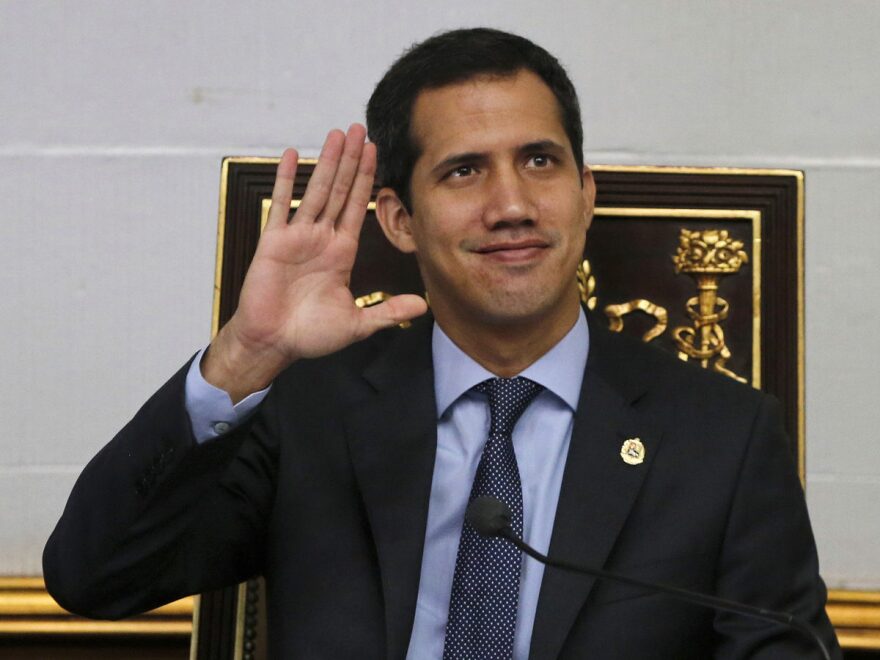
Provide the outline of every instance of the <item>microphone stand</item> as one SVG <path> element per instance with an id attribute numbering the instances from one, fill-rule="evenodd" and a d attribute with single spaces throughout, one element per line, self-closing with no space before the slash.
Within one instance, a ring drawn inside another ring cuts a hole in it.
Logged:
<path id="1" fill-rule="evenodd" d="M 651 583 L 608 571 L 580 566 L 543 555 L 527 544 L 513 532 L 510 524 L 511 516 L 509 507 L 495 496 L 485 495 L 474 499 L 468 506 L 465 517 L 482 536 L 496 536 L 506 539 L 522 552 L 546 565 L 563 570 L 609 580 L 639 588 L 650 593 L 661 593 L 686 602 L 717 610 L 725 611 L 760 620 L 779 623 L 799 631 L 816 644 L 825 660 L 831 660 L 830 655 L 822 640 L 812 627 L 792 614 L 753 606 L 675 587 Z"/>

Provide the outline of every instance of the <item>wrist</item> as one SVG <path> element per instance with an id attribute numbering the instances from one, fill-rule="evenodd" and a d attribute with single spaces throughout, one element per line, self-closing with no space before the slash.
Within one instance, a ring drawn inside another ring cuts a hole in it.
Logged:
<path id="1" fill-rule="evenodd" d="M 227 392 L 234 405 L 253 392 L 264 389 L 293 361 L 270 345 L 257 345 L 244 342 L 235 334 L 231 320 L 216 336 L 203 356 L 200 367 L 203 378 L 210 384 Z"/>

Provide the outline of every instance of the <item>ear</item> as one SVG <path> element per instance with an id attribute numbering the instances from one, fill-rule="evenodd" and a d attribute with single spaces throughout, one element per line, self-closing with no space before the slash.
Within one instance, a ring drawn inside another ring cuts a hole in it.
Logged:
<path id="1" fill-rule="evenodd" d="M 417 250 L 412 231 L 412 217 L 404 204 L 393 189 L 385 187 L 378 192 L 376 200 L 376 215 L 384 234 L 397 249 L 405 253 L 413 253 Z"/>
<path id="2" fill-rule="evenodd" d="M 595 206 L 596 190 L 595 181 L 592 172 L 588 166 L 584 164 L 582 176 L 582 194 L 584 198 L 585 209 L 584 213 L 585 231 L 589 230 L 592 220 Z"/>

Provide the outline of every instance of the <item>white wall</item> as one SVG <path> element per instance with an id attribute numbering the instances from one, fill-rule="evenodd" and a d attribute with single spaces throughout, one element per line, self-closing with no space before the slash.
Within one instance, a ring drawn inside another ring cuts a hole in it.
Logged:
<path id="1" fill-rule="evenodd" d="M 880 45 L 880 2 L 818 1 L 590 0 L 537 3 L 519 0 L 419 2 L 280 1 L 149 2 L 0 0 L 0 421 L 0 574 L 39 574 L 41 549 L 75 477 L 87 461 L 171 372 L 209 338 L 219 158 L 233 154 L 276 154 L 289 143 L 315 154 L 327 129 L 362 119 L 365 100 L 386 67 L 408 44 L 446 27 L 485 24 L 521 32 L 555 52 L 568 67 L 582 95 L 588 161 L 599 163 L 801 167 L 807 172 L 807 436 L 809 499 L 825 575 L 831 586 L 880 588 L 880 571 L 875 562 L 880 520 L 872 508 L 880 496 L 876 362 L 880 223 Z"/>

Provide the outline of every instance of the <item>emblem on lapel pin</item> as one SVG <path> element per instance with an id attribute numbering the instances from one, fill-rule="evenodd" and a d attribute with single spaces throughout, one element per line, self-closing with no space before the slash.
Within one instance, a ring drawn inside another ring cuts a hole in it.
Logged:
<path id="1" fill-rule="evenodd" d="M 645 456 L 645 447 L 638 437 L 625 440 L 620 451 L 620 455 L 623 461 L 629 465 L 637 465 L 643 463 Z"/>

